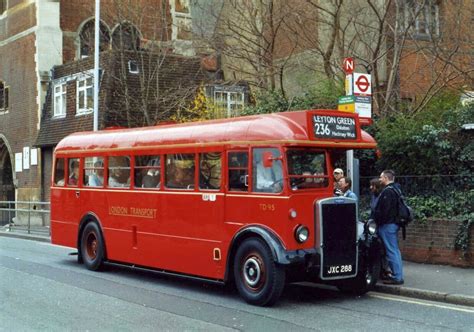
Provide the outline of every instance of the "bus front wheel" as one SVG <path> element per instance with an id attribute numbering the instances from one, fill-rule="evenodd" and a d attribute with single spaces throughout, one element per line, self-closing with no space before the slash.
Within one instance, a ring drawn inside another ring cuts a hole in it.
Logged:
<path id="1" fill-rule="evenodd" d="M 234 278 L 237 289 L 246 302 L 254 305 L 265 306 L 269 306 L 275 303 L 280 297 L 284 287 L 285 281 L 285 272 L 284 268 L 276 264 L 272 253 L 270 249 L 261 239 L 255 238 L 251 238 L 246 240 L 241 244 L 236 253 L 234 263 Z"/>
<path id="2" fill-rule="evenodd" d="M 101 269 L 103 265 L 104 257 L 104 246 L 103 241 L 99 227 L 96 222 L 89 222 L 84 228 L 81 238 L 81 256 L 85 266 L 90 270 L 96 271 Z"/>

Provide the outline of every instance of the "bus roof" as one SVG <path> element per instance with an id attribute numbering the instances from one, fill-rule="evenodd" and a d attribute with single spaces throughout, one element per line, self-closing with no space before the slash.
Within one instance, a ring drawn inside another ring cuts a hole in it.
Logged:
<path id="1" fill-rule="evenodd" d="M 376 142 L 369 134 L 360 129 L 358 118 L 356 114 L 327 110 L 311 110 L 257 115 L 225 119 L 146 127 L 138 128 L 106 130 L 95 132 L 82 132 L 71 134 L 60 141 L 55 149 L 56 153 L 80 152 L 97 152 L 146 149 L 156 147 L 197 147 L 217 145 L 277 144 L 296 145 L 306 145 L 335 148 L 354 149 L 372 149 L 376 147 Z M 356 139 L 316 138 L 311 120 L 316 115 L 324 116 L 341 117 L 355 120 L 355 130 L 357 134 Z"/>

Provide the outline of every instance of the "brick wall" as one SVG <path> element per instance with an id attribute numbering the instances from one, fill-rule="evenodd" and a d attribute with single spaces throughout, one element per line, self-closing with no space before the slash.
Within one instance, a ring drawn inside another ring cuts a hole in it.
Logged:
<path id="1" fill-rule="evenodd" d="M 22 152 L 24 147 L 31 147 L 38 133 L 37 126 L 38 121 L 37 88 L 35 83 L 37 82 L 36 71 L 36 65 L 34 57 L 35 51 L 35 35 L 32 33 L 21 38 L 11 42 L 0 48 L 0 79 L 4 81 L 6 85 L 10 87 L 9 94 L 9 109 L 7 114 L 0 115 L 0 131 L 6 138 L 11 148 L 13 154 Z M 38 166 L 30 166 L 30 170 L 24 170 L 15 174 L 18 184 L 18 199 L 39 199 L 38 191 L 40 184 L 40 180 L 38 174 Z"/>
<path id="2" fill-rule="evenodd" d="M 111 0 L 101 1 L 101 21 L 105 23 L 110 33 L 121 22 L 128 22 L 132 24 L 141 32 L 143 39 L 152 39 L 162 35 L 162 29 L 169 29 L 169 27 L 162 27 L 163 21 L 161 11 L 163 7 L 162 0 L 137 0 L 130 2 L 123 2 L 123 6 L 117 5 L 117 1 Z M 95 0 L 89 0 L 75 1 L 67 0 L 61 0 L 60 28 L 64 32 L 63 39 L 63 63 L 67 63 L 71 61 L 77 60 L 78 34 L 82 24 L 88 20 L 93 18 L 95 14 Z M 171 22 L 171 19 L 168 6 L 168 0 L 164 0 L 164 5 L 167 17 L 165 22 Z M 169 39 L 169 32 L 164 34 L 164 39 Z"/>
<path id="3" fill-rule="evenodd" d="M 454 250 L 454 241 L 458 232 L 458 223 L 454 221 L 433 220 L 423 224 L 415 222 L 407 227 L 406 241 L 401 238 L 401 231 L 399 241 L 403 259 L 415 262 L 437 264 L 446 264 L 455 266 L 470 267 L 474 267 L 474 227 L 470 231 L 471 237 L 470 239 L 469 250 L 466 254 L 461 250 Z"/>

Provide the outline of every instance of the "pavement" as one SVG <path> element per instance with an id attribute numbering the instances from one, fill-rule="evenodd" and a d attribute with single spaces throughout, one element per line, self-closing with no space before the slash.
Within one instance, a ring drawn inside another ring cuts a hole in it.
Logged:
<path id="1" fill-rule="evenodd" d="M 463 268 L 444 265 L 424 264 L 404 261 L 404 285 L 399 286 L 385 285 L 380 281 L 375 288 L 375 292 L 385 293 L 420 299 L 447 303 L 474 307 L 474 268 Z M 15 226 L 11 228 L 5 226 L 0 228 L 0 236 L 5 236 L 45 242 L 50 242 L 49 228 L 45 227 L 31 227 L 29 233 L 26 228 Z"/>

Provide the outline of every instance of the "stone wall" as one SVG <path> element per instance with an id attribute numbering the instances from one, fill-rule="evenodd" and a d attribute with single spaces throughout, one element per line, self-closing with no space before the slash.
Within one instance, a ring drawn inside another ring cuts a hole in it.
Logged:
<path id="1" fill-rule="evenodd" d="M 465 267 L 474 267 L 474 226 L 470 230 L 470 242 L 468 251 L 465 253 L 461 250 L 455 250 L 454 247 L 455 238 L 458 233 L 458 222 L 441 220 L 431 220 L 425 223 L 414 222 L 407 227 L 406 234 L 406 240 L 403 240 L 400 231 L 399 242 L 403 258 L 405 260 L 423 263 L 438 264 L 444 264 Z"/>

